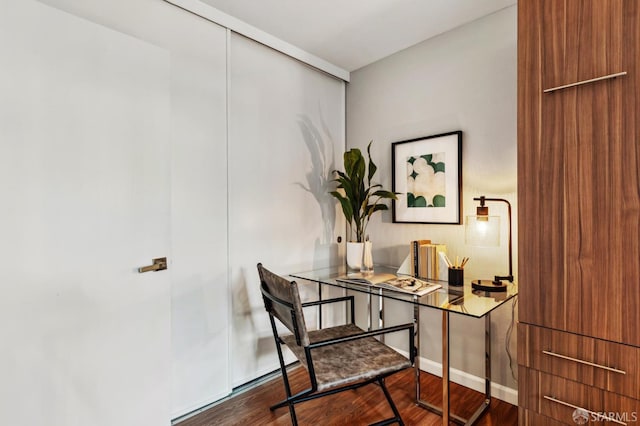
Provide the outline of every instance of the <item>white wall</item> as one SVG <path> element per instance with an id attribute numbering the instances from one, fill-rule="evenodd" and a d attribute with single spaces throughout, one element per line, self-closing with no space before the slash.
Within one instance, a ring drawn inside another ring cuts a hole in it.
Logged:
<path id="1" fill-rule="evenodd" d="M 471 198 L 481 196 L 508 198 L 514 206 L 513 219 L 517 218 L 516 179 L 516 7 L 513 6 L 423 42 L 352 73 L 347 90 L 347 147 L 364 147 L 373 138 L 372 154 L 379 167 L 379 181 L 391 189 L 391 143 L 456 130 L 463 130 L 463 215 L 474 214 L 475 204 Z M 391 212 L 385 212 L 372 220 L 368 230 L 374 243 L 374 261 L 398 265 L 408 253 L 408 242 L 417 239 L 428 239 L 447 244 L 450 255 L 471 256 L 464 273 L 469 278 L 488 278 L 507 272 L 506 219 L 502 221 L 502 246 L 494 249 L 482 249 L 466 246 L 464 242 L 464 225 L 442 225 L 392 224 Z M 483 377 L 483 321 L 454 316 L 452 320 L 451 357 L 452 367 Z M 492 314 L 493 350 L 494 355 L 492 376 L 495 382 L 517 389 L 510 371 L 504 340 L 507 327 L 511 319 L 511 303 Z M 440 313 L 424 310 L 422 314 L 423 357 L 440 363 Z M 408 320 L 410 313 L 388 306 L 388 318 Z M 493 203 L 490 207 L 491 214 L 506 215 L 506 205 Z M 514 262 L 517 258 L 517 227 L 514 223 Z M 509 346 L 515 355 L 515 335 Z M 517 264 L 513 270 L 517 277 Z"/>

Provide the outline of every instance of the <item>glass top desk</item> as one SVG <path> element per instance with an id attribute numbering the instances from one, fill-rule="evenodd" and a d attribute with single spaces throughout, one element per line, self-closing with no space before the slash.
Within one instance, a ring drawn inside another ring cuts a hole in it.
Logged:
<path id="1" fill-rule="evenodd" d="M 305 284 L 301 280 L 318 284 L 318 296 L 322 298 L 321 286 L 326 285 L 364 293 L 369 296 L 369 330 L 371 326 L 371 296 L 379 296 L 379 310 L 382 311 L 384 298 L 413 304 L 413 320 L 415 328 L 414 340 L 417 353 L 414 366 L 416 386 L 415 390 L 416 404 L 443 416 L 443 425 L 448 425 L 450 420 L 463 425 L 472 425 L 489 408 L 491 395 L 491 333 L 490 312 L 517 296 L 517 284 L 507 283 L 507 292 L 487 292 L 472 289 L 470 280 L 466 280 L 463 286 L 450 286 L 444 281 L 427 280 L 430 282 L 439 284 L 443 287 L 423 296 L 388 289 L 376 286 L 338 280 L 341 276 L 343 279 L 347 272 L 344 267 L 333 267 L 298 273 L 289 274 L 301 284 Z M 450 379 L 449 346 L 449 317 L 450 313 L 485 319 L 485 400 L 468 420 L 450 413 L 450 393 L 449 389 Z M 443 405 L 439 407 L 421 399 L 420 382 L 419 378 L 420 370 L 420 306 L 442 311 L 442 363 Z M 375 273 L 387 273 L 396 274 L 397 268 L 375 265 Z M 383 326 L 383 315 L 379 315 L 379 326 Z M 320 327 L 323 320 L 320 316 Z"/>

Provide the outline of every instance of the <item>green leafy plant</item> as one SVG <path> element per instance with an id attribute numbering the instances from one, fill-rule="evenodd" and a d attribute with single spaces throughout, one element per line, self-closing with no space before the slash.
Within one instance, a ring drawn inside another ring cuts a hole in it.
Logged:
<path id="1" fill-rule="evenodd" d="M 377 171 L 377 167 L 371 159 L 370 149 L 372 140 L 367 147 L 367 163 L 359 148 L 353 148 L 343 154 L 344 172 L 336 170 L 333 172 L 338 175 L 334 180 L 338 185 L 336 190 L 330 192 L 340 203 L 351 234 L 355 233 L 356 242 L 365 242 L 366 229 L 371 216 L 377 211 L 388 210 L 388 206 L 380 201 L 391 199 L 397 199 L 396 193 L 383 189 L 381 184 L 371 184 L 372 179 Z"/>

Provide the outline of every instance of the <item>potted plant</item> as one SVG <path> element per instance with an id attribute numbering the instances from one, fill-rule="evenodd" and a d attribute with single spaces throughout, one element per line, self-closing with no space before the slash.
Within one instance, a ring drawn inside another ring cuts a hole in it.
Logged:
<path id="1" fill-rule="evenodd" d="M 360 268 L 366 238 L 367 240 L 366 229 L 371 216 L 378 211 L 388 210 L 388 206 L 381 201 L 391 199 L 397 199 L 396 194 L 390 191 L 383 189 L 381 184 L 372 184 L 372 180 L 378 168 L 371 159 L 370 149 L 372 141 L 367 145 L 367 163 L 359 148 L 353 148 L 344 153 L 343 159 L 344 165 L 344 173 L 335 169 L 334 173 L 338 175 L 334 180 L 338 184 L 336 190 L 329 193 L 339 201 L 349 228 L 347 247 L 347 263 L 350 268 L 356 269 Z M 370 242 L 368 246 L 370 258 Z M 355 235 L 355 242 L 351 239 Z M 373 265 L 364 265 L 371 268 Z"/>

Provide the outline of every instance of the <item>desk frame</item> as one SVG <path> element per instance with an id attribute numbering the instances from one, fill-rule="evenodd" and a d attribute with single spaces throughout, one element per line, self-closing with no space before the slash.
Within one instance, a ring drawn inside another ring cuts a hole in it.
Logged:
<path id="1" fill-rule="evenodd" d="M 416 388 L 416 404 L 424 408 L 441 415 L 443 419 L 443 425 L 449 425 L 449 421 L 451 420 L 460 425 L 473 425 L 489 408 L 491 401 L 491 328 L 490 313 L 486 314 L 484 319 L 485 323 L 485 399 L 470 418 L 466 419 L 451 413 L 450 400 L 450 356 L 449 352 L 450 340 L 449 311 L 442 311 L 442 384 L 443 406 L 439 407 L 421 399 L 420 374 L 420 356 L 416 356 L 414 365 Z M 419 324 L 420 316 L 419 311 L 420 305 L 414 302 L 414 319 L 415 333 L 414 340 L 418 354 L 420 349 L 419 342 Z"/>
<path id="2" fill-rule="evenodd" d="M 420 371 L 420 307 L 424 305 L 418 304 L 418 296 L 413 296 L 413 302 L 403 301 L 398 302 L 413 304 L 414 340 L 416 355 L 414 364 L 415 394 L 415 402 L 419 406 L 442 416 L 443 425 L 449 426 L 450 420 L 460 425 L 471 426 L 490 408 L 491 398 L 491 311 L 484 315 L 485 327 L 485 399 L 470 418 L 466 419 L 451 413 L 450 400 L 450 315 L 451 311 L 442 310 L 442 386 L 443 406 L 439 407 L 426 401 L 421 398 Z M 384 299 L 383 290 L 379 289 L 376 295 L 379 299 L 378 308 L 378 327 L 384 327 Z M 367 292 L 368 332 L 372 330 L 372 300 L 373 292 Z M 318 280 L 313 282 L 318 283 L 318 298 L 322 301 L 322 285 L 331 285 Z M 318 311 L 319 327 L 322 328 L 322 314 L 321 307 Z M 351 290 L 345 287 L 345 291 Z"/>

